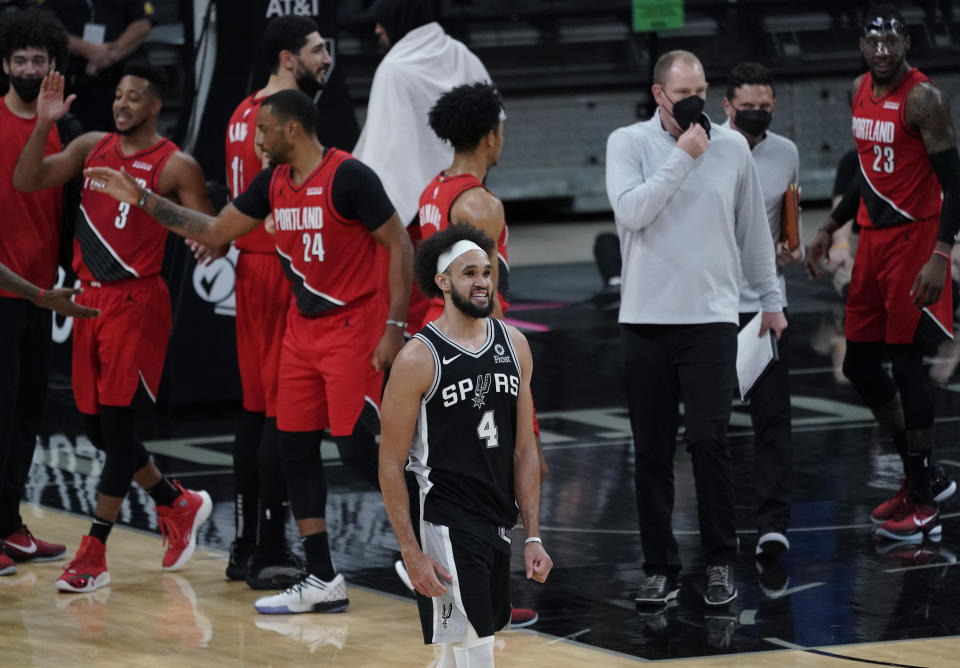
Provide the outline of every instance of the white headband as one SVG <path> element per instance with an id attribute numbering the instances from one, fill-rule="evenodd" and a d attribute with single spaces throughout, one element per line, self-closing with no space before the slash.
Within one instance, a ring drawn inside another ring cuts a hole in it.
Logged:
<path id="1" fill-rule="evenodd" d="M 480 246 L 473 242 L 468 240 L 463 239 L 458 241 L 440 255 L 437 262 L 437 273 L 443 273 L 455 259 L 467 252 L 475 250 L 480 252 L 486 255 L 486 253 Z"/>

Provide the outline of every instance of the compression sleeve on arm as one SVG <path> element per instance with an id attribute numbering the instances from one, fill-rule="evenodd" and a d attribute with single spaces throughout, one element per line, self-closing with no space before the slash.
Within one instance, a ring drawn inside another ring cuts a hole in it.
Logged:
<path id="1" fill-rule="evenodd" d="M 943 200 L 940 218 L 938 241 L 953 245 L 960 225 L 960 151 L 955 147 L 928 156 L 932 168 L 940 182 L 943 193 Z"/>

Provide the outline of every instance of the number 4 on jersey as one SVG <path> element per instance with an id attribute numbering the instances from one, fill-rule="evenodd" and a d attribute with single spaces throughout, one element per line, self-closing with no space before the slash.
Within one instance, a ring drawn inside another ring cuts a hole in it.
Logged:
<path id="1" fill-rule="evenodd" d="M 477 429 L 478 437 L 486 441 L 486 448 L 495 448 L 499 446 L 498 437 L 498 431 L 494 416 L 494 410 L 488 410 L 483 415 L 478 425 Z"/>
<path id="2" fill-rule="evenodd" d="M 316 257 L 318 262 L 323 262 L 324 258 L 324 252 L 321 233 L 317 232 L 313 234 L 304 233 L 302 239 L 304 246 L 304 262 L 312 262 L 311 256 Z"/>

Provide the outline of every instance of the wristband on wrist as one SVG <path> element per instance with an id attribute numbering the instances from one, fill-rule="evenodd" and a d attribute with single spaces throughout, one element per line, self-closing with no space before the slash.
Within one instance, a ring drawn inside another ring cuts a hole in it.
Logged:
<path id="1" fill-rule="evenodd" d="M 386 325 L 393 325 L 398 327 L 402 330 L 405 330 L 407 323 L 405 322 L 392 319 L 386 319 Z"/>
<path id="2" fill-rule="evenodd" d="M 530 536 L 532 537 L 528 537 L 524 540 L 525 545 L 533 542 L 542 544 L 542 540 L 540 537 L 536 536 Z"/>
<path id="3" fill-rule="evenodd" d="M 938 249 L 933 250 L 933 255 L 936 255 L 942 257 L 948 261 L 949 263 L 951 259 L 951 255 L 947 253 Z"/>
<path id="4" fill-rule="evenodd" d="M 143 208 L 148 200 L 152 193 L 149 189 L 145 189 L 143 193 L 137 201 L 136 206 L 140 208 Z"/>
<path id="5" fill-rule="evenodd" d="M 39 289 L 39 291 L 35 298 L 33 299 L 33 303 L 38 304 L 41 299 L 43 298 L 47 291 L 43 289 Z"/>

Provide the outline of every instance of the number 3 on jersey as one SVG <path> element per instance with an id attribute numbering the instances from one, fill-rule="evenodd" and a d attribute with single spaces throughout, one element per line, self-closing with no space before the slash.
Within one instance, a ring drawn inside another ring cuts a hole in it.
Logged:
<path id="1" fill-rule="evenodd" d="M 130 210 L 130 204 L 121 201 L 118 206 L 118 212 L 115 218 L 115 227 L 121 230 L 125 228 Z M 146 188 L 147 184 L 146 180 L 141 178 L 135 178 L 136 182 L 142 187 Z"/>
<path id="2" fill-rule="evenodd" d="M 316 257 L 318 262 L 323 262 L 324 258 L 324 253 L 321 232 L 315 232 L 313 233 L 304 233 L 302 239 L 304 246 L 304 262 L 310 263 L 312 260 L 311 256 Z"/>
<path id="3" fill-rule="evenodd" d="M 483 415 L 478 425 L 477 429 L 478 437 L 486 441 L 486 448 L 495 448 L 499 446 L 498 437 L 498 431 L 494 416 L 494 410 L 488 410 Z"/>

